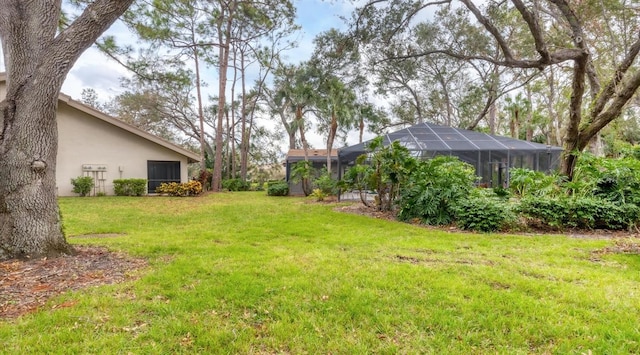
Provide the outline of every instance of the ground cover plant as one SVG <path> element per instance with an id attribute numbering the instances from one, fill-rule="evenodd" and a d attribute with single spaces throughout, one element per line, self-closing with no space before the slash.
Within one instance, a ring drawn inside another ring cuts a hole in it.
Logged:
<path id="1" fill-rule="evenodd" d="M 51 300 L 37 312 L 14 319 L 0 320 L 0 353 L 434 353 L 441 354 L 524 353 L 640 353 L 640 330 L 637 325 L 640 285 L 640 260 L 637 239 L 617 240 L 546 235 L 513 235 L 456 233 L 341 212 L 350 208 L 347 204 L 316 204 L 304 198 L 271 198 L 263 192 L 210 194 L 194 199 L 174 197 L 141 197 L 65 198 L 59 199 L 70 243 L 106 247 L 147 261 L 148 265 L 136 280 L 71 292 Z"/>

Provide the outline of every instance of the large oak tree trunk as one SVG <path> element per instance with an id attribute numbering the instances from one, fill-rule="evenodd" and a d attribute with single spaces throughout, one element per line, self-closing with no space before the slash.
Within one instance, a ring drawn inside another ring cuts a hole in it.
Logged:
<path id="1" fill-rule="evenodd" d="M 77 59 L 131 4 L 133 0 L 96 0 L 90 3 L 78 18 L 66 29 L 57 34 L 60 15 L 61 1 L 16 1 L 0 0 L 0 34 L 7 73 L 6 97 L 0 104 L 0 260 L 18 257 L 37 257 L 69 253 L 71 249 L 64 237 L 57 200 L 55 171 L 57 151 L 57 136 L 56 113 L 59 93 L 65 77 Z"/>
<path id="2" fill-rule="evenodd" d="M 54 255 L 71 251 L 62 232 L 60 216 L 56 198 L 56 184 L 55 173 L 57 149 L 57 129 L 55 115 L 57 104 L 57 93 L 51 94 L 51 85 L 37 85 L 32 83 L 15 92 L 9 93 L 3 104 L 2 113 L 5 125 L 0 142 L 0 215 L 0 260 L 12 257 L 26 257 L 34 255 Z"/>

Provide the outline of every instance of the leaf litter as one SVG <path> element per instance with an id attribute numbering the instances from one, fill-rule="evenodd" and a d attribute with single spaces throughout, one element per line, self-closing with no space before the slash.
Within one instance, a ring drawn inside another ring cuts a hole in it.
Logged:
<path id="1" fill-rule="evenodd" d="M 144 259 L 133 258 L 122 253 L 112 252 L 103 247 L 91 246 L 74 246 L 76 254 L 52 258 L 45 258 L 30 260 L 9 260 L 0 262 L 0 319 L 12 319 L 39 310 L 52 298 L 68 291 L 73 291 L 96 286 L 119 283 L 136 277 L 136 271 L 148 265 Z M 77 301 L 72 300 L 57 304 L 50 305 L 51 309 L 74 307 Z"/>

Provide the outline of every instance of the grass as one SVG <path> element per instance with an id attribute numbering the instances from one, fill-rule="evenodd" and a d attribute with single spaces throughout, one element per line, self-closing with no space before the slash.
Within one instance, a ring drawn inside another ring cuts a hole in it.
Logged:
<path id="1" fill-rule="evenodd" d="M 115 197 L 59 199 L 70 243 L 95 244 L 147 258 L 151 264 L 139 280 L 66 294 L 49 303 L 77 302 L 72 308 L 48 309 L 10 321 L 0 321 L 0 353 L 341 353 L 526 354 L 530 353 L 595 354 L 640 353 L 640 330 L 637 319 L 640 309 L 640 257 L 636 255 L 606 255 L 598 261 L 590 261 L 591 252 L 613 244 L 608 240 L 575 239 L 562 236 L 518 236 L 449 233 L 334 211 L 335 205 L 309 203 L 305 199 L 268 197 L 261 193 L 227 193 L 195 198 L 131 198 Z M 124 233 L 117 238 L 73 238 L 81 234 Z"/>

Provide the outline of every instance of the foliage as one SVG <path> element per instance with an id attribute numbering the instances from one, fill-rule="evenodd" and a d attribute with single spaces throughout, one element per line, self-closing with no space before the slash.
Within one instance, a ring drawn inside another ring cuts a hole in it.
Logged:
<path id="1" fill-rule="evenodd" d="M 512 168 L 510 170 L 509 189 L 517 196 L 522 197 L 526 196 L 557 195 L 561 193 L 558 183 L 559 179 L 556 175 L 547 175 L 542 172 L 523 168 Z"/>
<path id="2" fill-rule="evenodd" d="M 303 192 L 304 192 L 305 196 L 309 196 L 312 191 L 312 180 L 316 173 L 311 161 L 306 160 L 302 160 L 292 165 L 290 175 L 291 181 L 295 183 L 301 183 Z"/>
<path id="3" fill-rule="evenodd" d="M 270 196 L 287 196 L 289 193 L 289 187 L 287 182 L 283 181 L 278 181 L 274 182 L 268 182 L 267 187 L 267 195 Z"/>
<path id="4" fill-rule="evenodd" d="M 203 186 L 203 190 L 206 191 L 210 190 L 212 175 L 213 177 L 211 170 L 207 169 L 199 171 L 198 180 L 201 184 Z"/>
<path id="5" fill-rule="evenodd" d="M 634 204 L 621 204 L 595 197 L 565 197 L 552 199 L 544 197 L 530 197 L 522 199 L 518 208 L 521 214 L 530 218 L 536 219 L 543 223 L 553 227 L 563 228 L 565 227 L 591 229 L 595 228 L 610 229 L 628 229 L 637 226 L 640 221 L 640 208 Z"/>
<path id="6" fill-rule="evenodd" d="M 353 190 L 358 191 L 361 202 L 368 207 L 372 207 L 371 203 L 367 199 L 365 194 L 369 191 L 374 189 L 369 182 L 369 177 L 372 173 L 372 169 L 370 165 L 362 164 L 366 155 L 362 155 L 362 159 L 358 159 L 358 163 L 347 170 L 342 178 L 338 183 L 339 188 L 345 191 Z"/>
<path id="7" fill-rule="evenodd" d="M 117 196 L 141 196 L 147 193 L 147 179 L 117 179 L 113 181 L 114 187 L 114 191 Z"/>
<path id="8" fill-rule="evenodd" d="M 321 189 L 317 188 L 312 191 L 312 193 L 308 196 L 315 198 L 317 202 L 324 201 L 325 198 L 329 196 L 329 194 L 328 194 Z"/>
<path id="9" fill-rule="evenodd" d="M 408 178 L 406 185 L 401 189 L 399 219 L 406 220 L 417 218 L 428 224 L 435 225 L 449 224 L 454 221 L 456 205 L 471 192 L 477 179 L 474 167 L 453 157 L 440 156 L 429 160 L 419 162 Z"/>
<path id="10" fill-rule="evenodd" d="M 640 40 L 636 35 L 640 19 L 628 15 L 636 6 L 630 2 L 538 2 L 535 11 L 520 1 L 499 1 L 484 7 L 473 1 L 463 1 L 454 5 L 450 2 L 417 2 L 409 0 L 393 1 L 367 1 L 356 9 L 351 24 L 360 49 L 368 54 L 371 76 L 383 81 L 377 86 L 391 93 L 387 99 L 404 116 L 448 122 L 458 125 L 472 126 L 484 119 L 491 130 L 506 127 L 505 116 L 490 113 L 490 107 L 498 100 L 508 102 L 506 95 L 510 90 L 518 90 L 510 105 L 502 105 L 513 114 L 508 130 L 517 138 L 522 127 L 527 138 L 545 133 L 548 142 L 564 145 L 566 153 L 561 156 L 560 171 L 572 181 L 576 153 L 587 149 L 604 128 L 612 125 L 622 116 L 637 116 L 637 105 L 633 104 L 639 87 L 637 57 Z M 471 98 L 466 90 L 475 86 L 481 90 L 469 106 L 464 99 Z M 476 117 L 456 117 L 466 112 L 476 113 Z M 432 106 L 440 112 L 420 114 Z M 567 53 L 578 47 L 584 52 Z M 567 66 L 573 66 L 573 71 L 562 70 Z"/>
<path id="11" fill-rule="evenodd" d="M 190 196 L 196 196 L 202 192 L 202 185 L 199 181 L 195 180 L 190 181 L 185 183 L 178 183 L 174 182 L 168 183 L 163 183 L 156 188 L 156 192 L 162 194 L 167 194 L 171 196 L 177 196 L 181 197 Z"/>
<path id="12" fill-rule="evenodd" d="M 90 176 L 79 176 L 71 179 L 71 183 L 73 187 L 72 191 L 79 194 L 82 197 L 87 196 L 91 191 L 94 185 L 94 179 Z"/>
<path id="13" fill-rule="evenodd" d="M 222 181 L 222 185 L 223 189 L 225 189 L 229 191 L 249 191 L 251 187 L 251 183 L 247 181 L 243 180 L 239 178 L 234 178 L 236 179 L 227 179 Z"/>
<path id="14" fill-rule="evenodd" d="M 313 181 L 313 186 L 327 196 L 330 195 L 337 195 L 337 181 L 331 177 L 330 172 L 326 169 L 324 169 L 321 175 Z"/>
<path id="15" fill-rule="evenodd" d="M 376 192 L 375 207 L 381 211 L 389 211 L 393 208 L 399 193 L 402 184 L 404 183 L 416 164 L 416 159 L 411 156 L 407 148 L 402 146 L 397 140 L 386 146 L 383 145 L 382 137 L 377 137 L 371 141 L 368 147 L 368 153 L 361 156 L 356 160 L 356 165 L 348 170 L 344 177 L 345 182 L 343 186 L 348 189 L 358 190 L 364 203 L 368 205 L 363 197 L 365 191 L 371 190 Z"/>
<path id="16" fill-rule="evenodd" d="M 515 221 L 515 216 L 510 209 L 508 204 L 502 199 L 497 196 L 493 197 L 481 196 L 477 195 L 469 198 L 464 198 L 457 202 L 455 206 L 455 216 L 456 224 L 463 229 L 472 230 L 483 232 L 491 232 L 498 231 L 508 223 Z"/>

